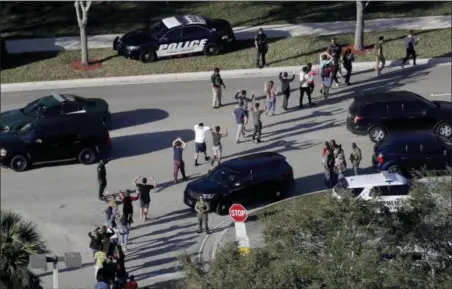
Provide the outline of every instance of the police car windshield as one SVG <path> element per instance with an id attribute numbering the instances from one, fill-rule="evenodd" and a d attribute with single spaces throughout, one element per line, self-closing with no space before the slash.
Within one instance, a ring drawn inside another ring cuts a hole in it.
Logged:
<path id="1" fill-rule="evenodd" d="M 162 21 L 157 21 L 159 22 L 156 22 L 149 27 L 151 34 L 157 37 L 165 33 L 169 30 Z"/>
<path id="2" fill-rule="evenodd" d="M 231 184 L 237 177 L 237 173 L 236 173 L 232 171 L 221 168 L 220 168 L 213 170 L 208 176 L 208 180 L 226 186 Z"/>
<path id="3" fill-rule="evenodd" d="M 350 189 L 349 184 L 346 179 L 342 179 L 336 184 L 335 189 L 336 193 L 341 194 L 351 194 L 352 197 L 356 197 L 360 195 L 363 190 L 363 188 L 351 188 Z"/>

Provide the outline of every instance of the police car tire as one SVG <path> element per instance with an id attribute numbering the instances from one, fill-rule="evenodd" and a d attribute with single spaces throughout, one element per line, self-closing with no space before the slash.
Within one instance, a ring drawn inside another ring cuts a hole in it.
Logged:
<path id="1" fill-rule="evenodd" d="M 26 170 L 27 169 L 29 165 L 29 161 L 27 157 L 23 155 L 15 155 L 11 160 L 10 164 L 10 168 L 16 172 L 22 172 Z"/>
<path id="2" fill-rule="evenodd" d="M 156 56 L 155 52 L 151 51 L 143 51 L 140 53 L 139 60 L 143 63 L 151 63 L 155 61 L 156 60 Z"/>
<path id="3" fill-rule="evenodd" d="M 88 165 L 93 164 L 96 160 L 97 155 L 95 150 L 91 148 L 83 148 L 85 149 L 81 150 L 78 156 L 78 160 L 81 164 Z"/>
<path id="4" fill-rule="evenodd" d="M 219 54 L 220 53 L 220 49 L 218 45 L 214 43 L 209 43 L 205 46 L 204 51 L 205 56 L 215 56 Z M 210 52 L 210 50 L 213 50 L 213 52 Z"/>
<path id="5" fill-rule="evenodd" d="M 388 168 L 388 172 L 391 173 L 400 173 L 400 168 L 396 165 L 392 165 L 394 166 L 391 166 Z"/>

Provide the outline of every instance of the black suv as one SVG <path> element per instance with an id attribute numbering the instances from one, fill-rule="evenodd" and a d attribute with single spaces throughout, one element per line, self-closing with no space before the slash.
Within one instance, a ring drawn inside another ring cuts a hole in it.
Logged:
<path id="1" fill-rule="evenodd" d="M 232 27 L 228 21 L 221 19 L 211 19 L 194 15 L 167 17 L 153 24 L 148 28 L 133 31 L 115 39 L 113 43 L 113 49 L 117 51 L 118 55 L 133 59 L 138 59 L 142 62 L 149 63 L 161 58 L 194 54 L 203 53 L 207 56 L 216 55 L 223 51 L 229 50 L 233 48 L 235 41 L 235 36 Z"/>
<path id="2" fill-rule="evenodd" d="M 392 173 L 400 172 L 408 177 L 411 170 L 419 170 L 424 169 L 436 171 L 441 171 L 452 165 L 452 141 L 432 133 L 424 132 L 416 133 L 403 133 L 387 136 L 379 143 L 374 146 L 374 153 L 372 157 L 372 161 L 374 168 L 378 171 L 388 171 Z"/>
<path id="3" fill-rule="evenodd" d="M 18 172 L 26 170 L 31 164 L 55 162 L 76 159 L 83 164 L 91 164 L 95 162 L 97 158 L 110 150 L 111 146 L 111 141 L 109 133 L 105 125 L 98 117 L 82 115 L 69 118 L 59 117 L 38 119 L 29 123 L 17 131 L 2 133 L 0 136 L 0 162 L 2 166 L 10 168 Z"/>
<path id="4" fill-rule="evenodd" d="M 346 121 L 348 130 L 355 134 L 362 135 L 368 134 L 372 142 L 379 142 L 388 134 L 393 131 L 414 130 L 422 130 L 431 131 L 441 136 L 448 138 L 452 138 L 452 103 L 444 101 L 431 101 L 411 92 L 405 91 L 393 91 L 395 92 L 377 93 L 359 96 L 355 97 L 349 108 L 349 113 Z"/>
<path id="5" fill-rule="evenodd" d="M 227 214 L 231 205 L 236 202 L 243 204 L 257 203 L 267 201 L 279 200 L 291 193 L 295 186 L 292 167 L 286 162 L 286 158 L 278 153 L 270 152 L 264 152 L 245 156 L 226 161 L 221 164 L 211 171 L 203 178 L 190 182 L 186 187 L 184 194 L 184 203 L 193 209 L 199 196 L 203 196 L 204 200 L 208 203 L 209 210 L 221 215 Z"/>

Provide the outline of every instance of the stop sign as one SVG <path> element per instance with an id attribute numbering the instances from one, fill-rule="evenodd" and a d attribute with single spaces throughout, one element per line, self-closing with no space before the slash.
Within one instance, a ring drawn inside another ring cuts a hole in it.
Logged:
<path id="1" fill-rule="evenodd" d="M 247 212 L 245 208 L 240 204 L 234 204 L 230 207 L 229 212 L 229 214 L 232 219 L 236 222 L 245 222 L 245 221 L 247 218 Z"/>

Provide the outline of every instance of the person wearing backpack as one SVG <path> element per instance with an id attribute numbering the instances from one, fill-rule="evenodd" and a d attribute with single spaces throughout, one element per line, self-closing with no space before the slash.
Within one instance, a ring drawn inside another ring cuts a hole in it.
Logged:
<path id="1" fill-rule="evenodd" d="M 311 98 L 311 88 L 309 82 L 311 79 L 307 66 L 302 66 L 302 70 L 300 73 L 300 90 L 299 107 L 302 108 L 303 106 L 303 102 L 304 94 L 306 93 L 308 97 L 309 106 L 313 105 Z"/>
<path id="2" fill-rule="evenodd" d="M 124 251 L 125 252 L 126 252 L 127 248 L 129 233 L 128 223 L 126 217 L 123 215 L 118 223 L 119 239 L 119 243 L 122 247 Z"/>
<path id="3" fill-rule="evenodd" d="M 409 30 L 408 36 L 407 36 L 405 40 L 406 48 L 406 55 L 404 59 L 403 57 L 402 67 L 403 69 L 410 56 L 411 56 L 413 60 L 413 66 L 416 65 L 416 54 L 415 47 L 419 42 L 419 38 L 414 38 L 413 35 L 413 30 Z"/>
<path id="4" fill-rule="evenodd" d="M 319 72 L 322 80 L 322 84 L 320 90 L 320 92 L 323 96 L 324 92 L 324 89 L 325 77 L 330 77 L 331 72 L 331 68 L 330 66 L 332 65 L 333 57 L 327 53 L 325 52 L 320 54 Z"/>
<path id="5" fill-rule="evenodd" d="M 104 213 L 105 219 L 105 226 L 113 228 L 117 227 L 116 226 L 116 220 L 118 213 L 115 199 L 111 199 L 110 201 L 109 199 L 109 206 L 105 209 Z"/>

